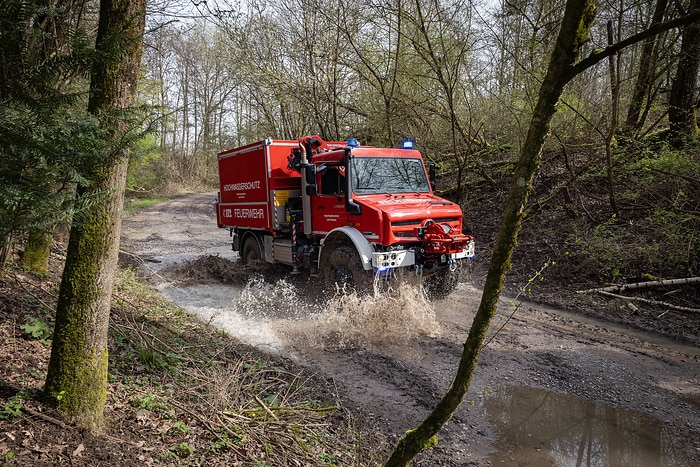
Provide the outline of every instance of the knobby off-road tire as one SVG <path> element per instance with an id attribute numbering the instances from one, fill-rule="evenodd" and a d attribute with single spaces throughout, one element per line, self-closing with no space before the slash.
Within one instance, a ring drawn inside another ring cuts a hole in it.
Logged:
<path id="1" fill-rule="evenodd" d="M 249 235 L 244 241 L 240 253 L 240 262 L 242 265 L 246 265 L 254 261 L 262 260 L 261 250 L 257 241 L 254 237 Z"/>
<path id="2" fill-rule="evenodd" d="M 353 245 L 344 245 L 335 249 L 325 256 L 325 260 L 320 266 L 320 270 L 324 287 L 329 292 L 334 292 L 337 290 L 344 290 L 349 293 L 353 292 L 357 294 L 368 295 L 372 293 L 373 289 L 374 276 L 372 271 L 366 271 L 362 266 L 359 254 Z"/>
<path id="3" fill-rule="evenodd" d="M 444 268 L 429 275 L 425 278 L 423 286 L 427 297 L 431 300 L 438 300 L 443 299 L 450 295 L 455 289 L 459 282 L 459 267 L 453 271 L 448 268 Z"/>

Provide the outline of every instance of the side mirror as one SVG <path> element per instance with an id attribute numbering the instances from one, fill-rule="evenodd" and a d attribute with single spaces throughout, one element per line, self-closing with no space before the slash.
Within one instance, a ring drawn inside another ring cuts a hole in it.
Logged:
<path id="1" fill-rule="evenodd" d="M 429 165 L 429 180 L 431 187 L 432 190 L 434 191 L 436 187 L 436 166 L 434 162 L 430 162 Z"/>
<path id="2" fill-rule="evenodd" d="M 316 182 L 316 166 L 312 164 L 306 164 L 304 170 L 305 176 L 305 180 L 308 185 L 315 184 Z"/>

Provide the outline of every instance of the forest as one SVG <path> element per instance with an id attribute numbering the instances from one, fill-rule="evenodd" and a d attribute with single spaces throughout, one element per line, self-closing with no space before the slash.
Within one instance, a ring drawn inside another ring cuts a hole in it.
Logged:
<path id="1" fill-rule="evenodd" d="M 149 3 L 137 99 L 123 140 L 133 143 L 127 183 L 130 195 L 188 189 L 214 189 L 217 151 L 269 137 L 291 139 L 314 133 L 328 140 L 359 139 L 364 145 L 397 146 L 404 137 L 413 139 L 428 161 L 437 163 L 440 193 L 461 203 L 474 233 L 488 240 L 489 210 L 495 209 L 520 152 L 561 19 L 564 1 L 447 2 L 398 0 L 393 2 L 286 2 Z M 562 214 L 556 256 L 566 251 L 602 282 L 647 274 L 663 278 L 692 276 L 698 272 L 698 207 L 697 88 L 700 37 L 696 26 L 678 22 L 696 6 L 693 2 L 639 1 L 598 2 L 596 19 L 580 56 L 590 59 L 605 50 L 605 59 L 584 60 L 562 95 L 543 149 L 542 166 L 528 212 L 556 209 Z M 3 147 L 2 246 L 8 246 L 65 225 L 91 198 L 72 199 L 75 186 L 85 182 L 86 161 L 115 150 L 101 143 L 94 119 L 87 114 L 88 74 L 97 13 L 95 2 L 73 0 L 58 2 L 8 2 L 3 8 L 2 132 L 4 141 L 15 141 Z"/>
<path id="2" fill-rule="evenodd" d="M 158 0 L 10 0 L 0 5 L 0 276 L 18 263 L 39 276 L 48 274 L 50 252 L 65 251 L 65 267 L 57 300 L 56 321 L 44 395 L 46 402 L 77 417 L 81 425 L 101 430 L 108 377 L 107 340 L 123 209 L 143 198 L 217 189 L 217 152 L 269 137 L 294 140 L 308 133 L 339 141 L 355 138 L 365 145 L 396 147 L 407 137 L 438 170 L 438 193 L 460 204 L 480 255 L 470 279 L 484 287 L 484 314 L 490 319 L 487 301 L 497 302 L 508 270 L 507 291 L 531 294 L 534 277 L 545 281 L 544 302 L 575 307 L 575 292 L 604 286 L 684 278 L 697 281 L 700 265 L 700 135 L 698 123 L 700 60 L 700 0 L 667 1 L 515 0 L 485 1 L 399 0 L 376 2 L 361 0 L 210 1 Z M 657 298 L 697 312 L 696 288 Z M 414 444 L 416 453 L 432 445 L 432 432 Z M 687 331 L 682 322 L 663 332 L 676 338 Z M 482 342 L 478 340 L 472 364 L 476 365 Z M 653 330 L 655 321 L 640 323 Z"/>

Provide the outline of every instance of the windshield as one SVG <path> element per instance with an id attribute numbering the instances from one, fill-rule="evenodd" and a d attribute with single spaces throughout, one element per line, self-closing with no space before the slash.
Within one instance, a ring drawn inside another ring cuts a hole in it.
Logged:
<path id="1" fill-rule="evenodd" d="M 429 192 L 430 188 L 422 160 L 414 158 L 382 157 L 354 157 L 352 171 L 352 187 L 355 194 L 401 193 L 412 192 Z"/>

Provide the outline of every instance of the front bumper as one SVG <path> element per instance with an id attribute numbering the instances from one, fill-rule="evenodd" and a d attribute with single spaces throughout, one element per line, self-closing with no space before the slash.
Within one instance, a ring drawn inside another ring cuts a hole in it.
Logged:
<path id="1" fill-rule="evenodd" d="M 379 269 L 389 269 L 417 265 L 415 249 L 403 249 L 381 252 L 373 252 L 371 260 L 372 266 Z M 449 254 L 442 254 L 439 258 L 439 263 L 444 264 L 448 264 L 455 260 L 458 260 L 475 257 L 475 244 L 473 240 L 468 242 L 465 248 L 458 252 Z"/>

